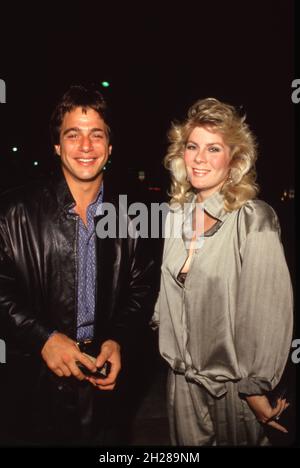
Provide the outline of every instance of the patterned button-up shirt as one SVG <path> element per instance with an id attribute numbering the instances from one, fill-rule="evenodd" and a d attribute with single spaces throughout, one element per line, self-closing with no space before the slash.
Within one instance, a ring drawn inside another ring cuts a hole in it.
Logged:
<path id="1" fill-rule="evenodd" d="M 101 209 L 103 197 L 103 183 L 95 199 L 87 208 L 87 226 L 79 216 L 78 223 L 79 223 L 77 235 L 77 278 L 78 282 L 77 297 L 77 340 L 80 341 L 93 338 L 94 325 L 96 282 L 96 236 L 94 218 L 101 213 Z M 74 207 L 70 210 L 74 213 Z"/>

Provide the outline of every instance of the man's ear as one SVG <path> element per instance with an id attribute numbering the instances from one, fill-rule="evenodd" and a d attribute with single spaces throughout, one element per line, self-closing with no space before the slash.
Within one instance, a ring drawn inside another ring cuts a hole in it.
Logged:
<path id="1" fill-rule="evenodd" d="M 54 145 L 55 150 L 56 154 L 60 156 L 60 145 Z"/>
<path id="2" fill-rule="evenodd" d="M 112 149 L 112 145 L 109 145 L 108 149 L 109 157 L 111 155 Z"/>

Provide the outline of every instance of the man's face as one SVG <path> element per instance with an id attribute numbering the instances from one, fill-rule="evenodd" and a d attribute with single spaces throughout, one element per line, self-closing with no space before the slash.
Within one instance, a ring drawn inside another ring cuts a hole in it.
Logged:
<path id="1" fill-rule="evenodd" d="M 90 108 L 84 112 L 80 106 L 70 112 L 66 113 L 63 120 L 60 133 L 60 144 L 55 145 L 56 152 L 61 158 L 62 168 L 67 181 L 88 182 L 101 179 L 100 175 L 108 159 L 111 152 L 111 145 L 109 145 L 106 126 L 104 121 L 97 112 Z"/>

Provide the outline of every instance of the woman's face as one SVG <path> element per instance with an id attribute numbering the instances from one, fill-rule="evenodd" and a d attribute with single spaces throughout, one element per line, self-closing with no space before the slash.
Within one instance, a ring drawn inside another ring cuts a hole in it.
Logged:
<path id="1" fill-rule="evenodd" d="M 184 157 L 188 178 L 192 186 L 197 190 L 199 197 L 202 201 L 220 189 L 227 178 L 230 168 L 230 150 L 229 146 L 225 144 L 221 133 L 212 131 L 204 127 L 195 127 L 190 134 L 185 146 Z"/>

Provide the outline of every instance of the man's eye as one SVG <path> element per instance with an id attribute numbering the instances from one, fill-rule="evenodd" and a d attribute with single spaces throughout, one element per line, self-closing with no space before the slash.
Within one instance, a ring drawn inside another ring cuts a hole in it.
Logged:
<path id="1" fill-rule="evenodd" d="M 102 139 L 103 138 L 103 134 L 101 133 L 94 133 L 93 136 L 94 138 L 99 139 L 99 138 Z"/>
<path id="2" fill-rule="evenodd" d="M 67 138 L 72 139 L 76 139 L 78 135 L 75 133 L 71 133 L 67 135 Z"/>

